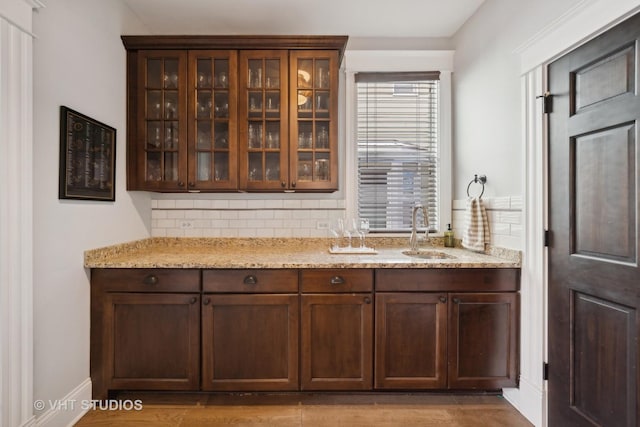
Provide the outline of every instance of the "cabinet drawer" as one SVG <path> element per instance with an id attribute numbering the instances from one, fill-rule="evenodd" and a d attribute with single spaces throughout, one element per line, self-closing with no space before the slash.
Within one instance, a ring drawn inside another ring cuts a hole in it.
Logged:
<path id="1" fill-rule="evenodd" d="M 440 291 L 449 292 L 453 291 L 506 292 L 519 290 L 520 278 L 520 269 L 515 268 L 501 269 L 472 269 L 378 269 L 375 274 L 376 286 L 376 291 Z"/>
<path id="2" fill-rule="evenodd" d="M 373 270 L 369 269 L 310 269 L 301 271 L 301 288 L 302 292 L 320 293 L 363 292 L 371 292 L 373 289 Z"/>
<path id="3" fill-rule="evenodd" d="M 200 270 L 178 269 L 128 269 L 91 269 L 91 280 L 92 286 L 98 286 L 102 291 L 139 292 L 172 292 L 176 293 L 185 292 L 200 292 Z"/>
<path id="4" fill-rule="evenodd" d="M 235 293 L 298 293 L 298 271 L 286 269 L 278 270 L 244 269 L 245 270 L 228 269 L 230 270 L 223 269 L 221 270 L 203 270 L 203 286 L 204 292 Z"/>

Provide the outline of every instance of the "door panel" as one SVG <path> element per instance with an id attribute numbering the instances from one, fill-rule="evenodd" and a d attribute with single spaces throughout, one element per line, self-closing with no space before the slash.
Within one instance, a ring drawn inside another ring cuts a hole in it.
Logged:
<path id="1" fill-rule="evenodd" d="M 640 15 L 636 15 L 549 65 L 549 90 L 553 97 L 553 110 L 549 116 L 549 219 L 551 235 L 549 256 L 549 426 L 636 426 L 639 419 L 638 366 L 638 314 L 640 282 L 638 251 L 639 208 L 637 195 L 640 182 L 637 169 L 640 162 L 637 147 L 640 100 L 636 93 L 638 86 L 638 45 L 640 38 Z"/>

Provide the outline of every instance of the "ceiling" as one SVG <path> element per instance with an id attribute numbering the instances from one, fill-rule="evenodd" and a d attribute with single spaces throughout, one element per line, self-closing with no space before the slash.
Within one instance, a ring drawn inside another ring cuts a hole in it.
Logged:
<path id="1" fill-rule="evenodd" d="M 292 35 L 300 34 L 311 35 L 323 34 L 332 35 L 347 35 L 351 37 L 415 37 L 444 38 L 451 37 L 479 7 L 485 0 L 248 0 L 124 0 L 152 34 L 220 34 L 233 35 L 237 34 Z"/>

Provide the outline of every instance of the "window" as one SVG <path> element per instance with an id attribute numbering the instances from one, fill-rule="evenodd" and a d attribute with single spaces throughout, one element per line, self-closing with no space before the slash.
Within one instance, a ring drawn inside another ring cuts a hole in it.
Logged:
<path id="1" fill-rule="evenodd" d="M 369 218 L 371 232 L 399 232 L 410 231 L 412 224 L 412 209 L 416 202 L 420 202 L 428 208 L 429 228 L 433 232 L 441 229 L 440 164 L 439 123 L 440 89 L 439 72 L 411 73 L 376 73 L 366 72 L 355 74 L 356 95 L 357 183 L 357 213 L 359 217 Z"/>

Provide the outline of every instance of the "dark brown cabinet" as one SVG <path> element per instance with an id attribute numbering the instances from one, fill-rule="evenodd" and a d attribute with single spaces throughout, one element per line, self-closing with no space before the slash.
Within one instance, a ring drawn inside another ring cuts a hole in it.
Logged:
<path id="1" fill-rule="evenodd" d="M 91 373 L 94 399 L 107 399 L 107 390 L 116 389 L 194 390 L 198 388 L 200 379 L 200 287 L 199 272 L 190 270 L 100 270 L 92 270 L 91 353 Z"/>
<path id="2" fill-rule="evenodd" d="M 518 369 L 518 307 L 519 269 L 506 269 L 406 270 L 376 270 L 376 389 L 420 389 L 435 388 L 488 390 L 516 386 Z"/>
<path id="3" fill-rule="evenodd" d="M 373 333 L 373 270 L 302 270 L 301 278 L 301 390 L 368 390 L 372 389 Z"/>
<path id="4" fill-rule="evenodd" d="M 298 390 L 298 342 L 299 306 L 297 270 L 204 270 L 203 275 L 202 327 L 202 389 L 209 391 L 257 391 Z"/>
<path id="5" fill-rule="evenodd" d="M 122 36 L 128 55 L 127 189 L 164 192 L 209 191 L 334 191 L 338 189 L 337 127 L 339 63 L 347 38 L 339 36 L 279 37 L 173 36 Z"/>

